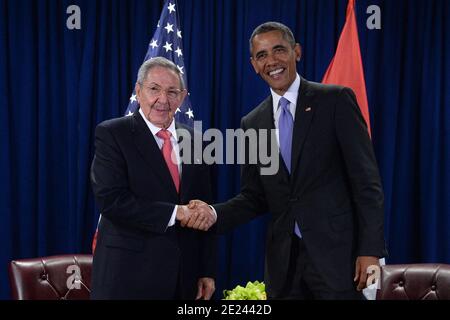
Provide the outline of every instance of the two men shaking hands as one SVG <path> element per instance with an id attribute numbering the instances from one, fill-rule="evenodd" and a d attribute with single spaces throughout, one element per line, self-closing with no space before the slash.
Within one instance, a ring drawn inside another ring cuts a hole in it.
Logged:
<path id="1" fill-rule="evenodd" d="M 181 226 L 191 228 L 198 230 L 207 231 L 217 220 L 217 215 L 214 209 L 206 203 L 200 200 L 191 200 L 188 205 L 182 205 L 178 206 L 176 215 L 176 219 L 179 221 Z"/>

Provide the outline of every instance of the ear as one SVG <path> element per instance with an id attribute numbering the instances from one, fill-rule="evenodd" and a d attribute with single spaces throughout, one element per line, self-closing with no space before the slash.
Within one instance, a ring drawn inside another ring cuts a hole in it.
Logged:
<path id="1" fill-rule="evenodd" d="M 138 104 L 140 100 L 141 91 L 141 87 L 136 81 L 135 87 L 135 91 Z"/>
<path id="2" fill-rule="evenodd" d="M 251 57 L 250 56 L 250 61 L 257 75 L 258 74 L 260 73 L 259 68 L 255 60 Z"/>
<path id="3" fill-rule="evenodd" d="M 302 53 L 302 49 L 300 44 L 298 43 L 297 42 L 294 48 L 294 52 L 296 57 L 296 61 L 299 62 L 301 59 Z"/>

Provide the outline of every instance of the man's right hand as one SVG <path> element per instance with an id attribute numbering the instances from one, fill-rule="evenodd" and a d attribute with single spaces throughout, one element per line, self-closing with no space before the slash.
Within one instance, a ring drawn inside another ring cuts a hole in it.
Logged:
<path id="1" fill-rule="evenodd" d="M 207 231 L 216 221 L 216 217 L 212 210 L 207 203 L 199 200 L 191 200 L 188 206 L 184 206 L 178 205 L 176 218 L 179 220 L 182 227 L 187 227 L 199 230 Z"/>

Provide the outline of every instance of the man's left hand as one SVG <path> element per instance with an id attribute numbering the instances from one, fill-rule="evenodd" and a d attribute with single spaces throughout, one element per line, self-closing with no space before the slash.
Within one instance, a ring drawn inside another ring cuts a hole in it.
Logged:
<path id="1" fill-rule="evenodd" d="M 199 279 L 197 285 L 198 283 L 198 290 L 196 298 L 196 300 L 203 298 L 203 300 L 210 300 L 215 290 L 215 282 L 213 278 L 204 277 Z"/>
<path id="2" fill-rule="evenodd" d="M 359 283 L 357 285 L 357 290 L 360 291 L 366 287 L 366 284 L 368 275 L 367 270 L 369 266 L 375 265 L 379 267 L 379 259 L 378 257 L 370 256 L 360 256 L 356 258 L 355 274 L 354 281 Z"/>

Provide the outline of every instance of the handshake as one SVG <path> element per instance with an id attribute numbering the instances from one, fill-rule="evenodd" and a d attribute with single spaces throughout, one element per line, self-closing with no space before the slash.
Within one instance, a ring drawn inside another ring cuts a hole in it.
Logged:
<path id="1" fill-rule="evenodd" d="M 206 231 L 216 222 L 217 218 L 216 214 L 208 204 L 200 200 L 191 200 L 188 205 L 179 205 L 177 209 L 176 215 L 176 219 L 179 220 L 182 227 L 187 227 L 199 230 Z"/>

